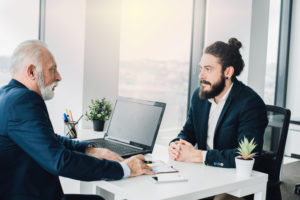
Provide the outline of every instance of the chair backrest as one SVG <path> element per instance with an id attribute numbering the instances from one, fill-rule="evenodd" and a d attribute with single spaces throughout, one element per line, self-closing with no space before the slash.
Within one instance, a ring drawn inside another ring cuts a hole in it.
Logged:
<path id="1" fill-rule="evenodd" d="M 278 184 L 280 180 L 279 181 L 281 167 L 285 148 L 286 141 L 287 137 L 291 114 L 290 110 L 276 106 L 266 105 L 268 120 L 269 120 L 268 125 L 265 131 L 264 138 L 263 150 L 261 155 L 261 159 L 262 163 L 259 170 L 269 174 L 269 184 Z"/>

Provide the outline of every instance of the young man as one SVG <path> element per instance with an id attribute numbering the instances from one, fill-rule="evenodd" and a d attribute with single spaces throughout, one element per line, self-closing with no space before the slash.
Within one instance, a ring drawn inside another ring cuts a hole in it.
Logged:
<path id="1" fill-rule="evenodd" d="M 142 155 L 135 156 L 123 161 L 123 159 L 114 153 L 106 149 L 94 148 L 85 142 L 73 141 L 55 134 L 52 126 L 44 100 L 48 100 L 53 98 L 55 88 L 61 79 L 54 58 L 43 42 L 39 41 L 27 41 L 18 45 L 11 58 L 11 64 L 10 68 L 12 76 L 12 80 L 5 86 L 0 89 L 0 159 L 1 163 L 0 168 L 0 199 L 56 199 L 73 199 L 68 196 L 64 195 L 60 183 L 58 176 L 63 176 L 86 181 L 91 181 L 105 179 L 119 179 L 130 176 L 131 177 L 143 174 L 153 174 L 150 168 L 143 162 L 144 158 Z M 72 196 L 75 199 L 98 199 L 101 197 L 90 196 L 86 197 Z"/>
<path id="2" fill-rule="evenodd" d="M 235 158 L 237 155 L 237 148 L 241 140 L 246 137 L 250 140 L 254 139 L 257 145 L 253 152 L 261 153 L 262 148 L 264 131 L 268 123 L 265 104 L 261 98 L 250 88 L 235 78 L 242 72 L 244 66 L 244 62 L 239 50 L 242 45 L 236 38 L 230 38 L 228 44 L 218 41 L 206 48 L 200 62 L 200 72 L 199 77 L 201 86 L 194 92 L 187 120 L 182 130 L 177 137 L 170 143 L 169 150 L 170 157 L 174 160 L 185 162 L 195 162 L 204 163 L 207 165 L 231 168 L 235 167 Z M 197 144 L 197 148 L 193 147 Z"/>

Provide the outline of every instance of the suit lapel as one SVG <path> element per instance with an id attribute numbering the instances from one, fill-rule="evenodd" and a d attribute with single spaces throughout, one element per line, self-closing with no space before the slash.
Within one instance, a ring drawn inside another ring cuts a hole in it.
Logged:
<path id="1" fill-rule="evenodd" d="M 210 102 L 206 100 L 204 103 L 202 114 L 203 120 L 200 120 L 201 124 L 200 123 L 200 127 L 203 127 L 200 130 L 202 131 L 201 138 L 201 145 L 200 145 L 202 149 L 207 149 L 207 137 L 208 125 L 209 111 L 210 113 L 211 104 Z"/>
<path id="2" fill-rule="evenodd" d="M 221 124 L 226 113 L 229 108 L 232 101 L 235 96 L 239 93 L 240 89 L 240 85 L 241 83 L 237 80 L 235 80 L 233 87 L 232 85 L 232 90 L 231 90 L 229 95 L 224 106 L 220 115 L 215 129 L 214 138 L 214 147 L 212 148 L 217 148 L 215 144 L 216 144 L 217 139 L 219 135 L 219 131 L 218 131 L 220 124 Z"/>

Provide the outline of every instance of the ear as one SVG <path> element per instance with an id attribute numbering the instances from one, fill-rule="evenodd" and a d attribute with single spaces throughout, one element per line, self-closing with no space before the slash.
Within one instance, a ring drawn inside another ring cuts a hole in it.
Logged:
<path id="1" fill-rule="evenodd" d="M 32 64 L 31 64 L 27 66 L 26 71 L 27 77 L 32 80 L 35 80 L 37 76 L 36 66 Z"/>
<path id="2" fill-rule="evenodd" d="M 232 66 L 230 66 L 226 68 L 224 72 L 225 78 L 227 79 L 231 79 L 232 75 L 233 77 L 234 71 L 234 67 Z"/>

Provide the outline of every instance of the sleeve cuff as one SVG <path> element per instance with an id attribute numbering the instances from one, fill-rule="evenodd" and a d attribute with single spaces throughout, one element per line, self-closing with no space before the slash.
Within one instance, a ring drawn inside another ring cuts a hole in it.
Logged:
<path id="1" fill-rule="evenodd" d="M 84 153 L 85 153 L 87 148 L 89 144 L 88 142 L 82 141 L 77 143 L 79 144 L 78 145 L 76 151 L 78 151 Z"/>
<path id="2" fill-rule="evenodd" d="M 203 163 L 205 163 L 206 159 L 207 151 L 203 150 L 202 151 L 202 155 Z"/>
<path id="3" fill-rule="evenodd" d="M 131 172 L 130 169 L 127 164 L 124 163 L 126 162 L 120 162 L 121 165 L 123 169 L 124 174 L 123 178 L 125 178 L 129 177 Z"/>

